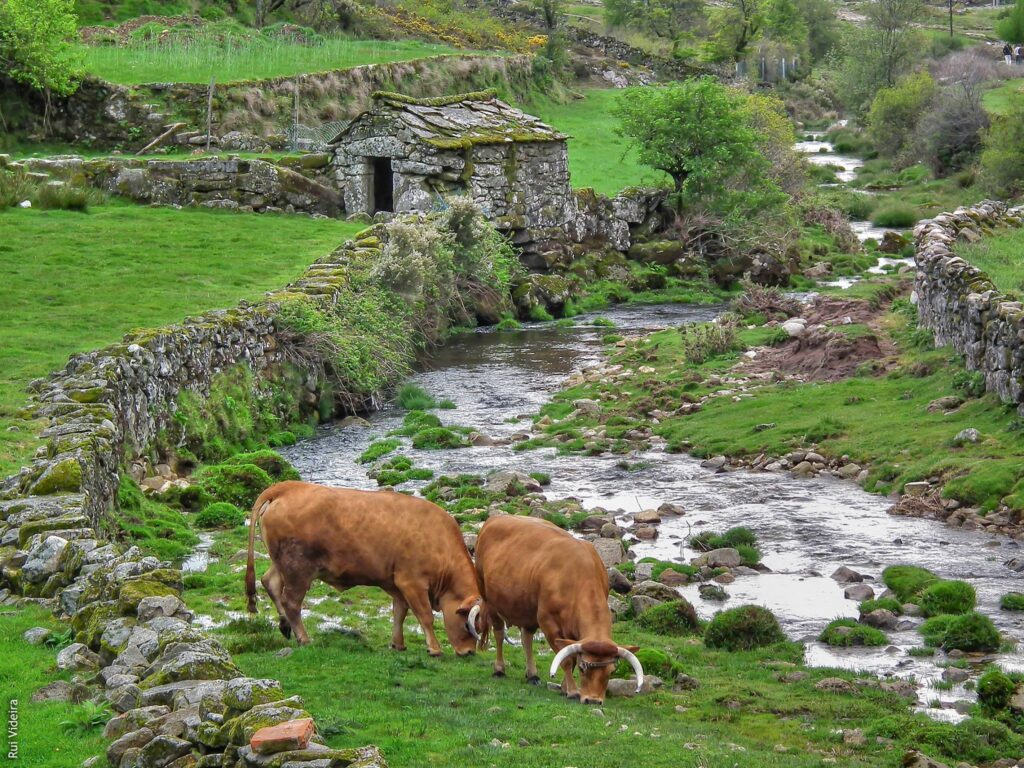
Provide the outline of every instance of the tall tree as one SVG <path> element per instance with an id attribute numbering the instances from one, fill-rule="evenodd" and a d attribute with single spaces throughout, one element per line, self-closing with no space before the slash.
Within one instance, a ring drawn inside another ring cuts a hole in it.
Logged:
<path id="1" fill-rule="evenodd" d="M 1015 43 L 1020 43 L 1024 42 L 1024 0 L 1015 0 L 1014 6 L 1010 11 L 1007 17 L 996 22 L 995 28 L 997 33 L 1002 40 Z"/>
<path id="2" fill-rule="evenodd" d="M 869 29 L 873 37 L 872 47 L 880 54 L 881 74 L 887 87 L 893 87 L 909 61 L 919 52 L 915 44 L 917 37 L 914 24 L 920 17 L 924 7 L 923 0 L 876 0 L 867 6 L 866 15 Z"/>
<path id="3" fill-rule="evenodd" d="M 704 21 L 704 0 L 604 0 L 605 18 L 609 25 L 627 27 L 641 31 L 663 39 L 678 41 L 695 26 Z"/>
<path id="4" fill-rule="evenodd" d="M 74 10 L 74 0 L 0 0 L 0 71 L 14 81 L 26 84 L 47 94 L 67 95 L 76 89 L 81 75 L 81 59 L 73 42 L 77 35 L 77 22 Z"/>

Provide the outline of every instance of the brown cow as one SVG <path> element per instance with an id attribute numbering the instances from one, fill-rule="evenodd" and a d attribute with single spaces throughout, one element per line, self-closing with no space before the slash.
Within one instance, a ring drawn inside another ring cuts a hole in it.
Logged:
<path id="1" fill-rule="evenodd" d="M 392 597 L 394 622 L 391 647 L 404 651 L 403 622 L 410 607 L 425 632 L 429 654 L 442 655 L 433 627 L 433 609 L 442 611 L 449 641 L 459 656 L 472 654 L 479 636 L 476 625 L 481 599 L 473 565 L 456 521 L 441 508 L 425 500 L 393 492 L 373 492 L 334 488 L 294 481 L 275 484 L 263 492 L 253 506 L 250 523 L 246 584 L 249 613 L 256 612 L 256 589 L 254 563 L 255 528 L 258 521 L 273 565 L 261 579 L 277 610 L 282 633 L 289 638 L 293 629 L 300 645 L 310 642 L 301 619 L 302 602 L 313 580 L 318 578 L 341 591 L 359 585 L 379 586 Z"/>
<path id="2" fill-rule="evenodd" d="M 533 649 L 533 635 L 539 627 L 556 654 L 549 673 L 554 677 L 560 665 L 565 672 L 561 691 L 570 698 L 580 698 L 582 703 L 602 704 L 612 669 L 620 658 L 626 659 L 636 672 L 638 691 L 643 682 L 643 669 L 632 648 L 619 647 L 611 638 L 611 615 L 607 602 L 609 586 L 606 569 L 592 544 L 576 538 L 549 522 L 530 517 L 502 516 L 489 519 L 481 529 L 476 546 L 476 566 L 489 624 L 493 625 L 497 650 L 494 675 L 505 676 L 503 645 L 506 624 L 520 627 L 527 664 L 526 676 L 530 683 L 539 684 Z M 580 669 L 580 685 L 578 690 L 572 673 L 577 663 Z"/>

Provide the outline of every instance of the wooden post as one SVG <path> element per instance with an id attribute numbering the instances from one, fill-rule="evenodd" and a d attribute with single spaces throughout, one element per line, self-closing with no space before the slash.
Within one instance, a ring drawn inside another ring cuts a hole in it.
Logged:
<path id="1" fill-rule="evenodd" d="M 215 83 L 215 76 L 211 76 L 208 92 L 206 126 L 207 130 L 206 135 L 206 152 L 209 153 L 211 144 L 212 126 L 212 106 Z"/>
<path id="2" fill-rule="evenodd" d="M 298 152 L 299 148 L 298 126 L 299 122 L 299 81 L 297 76 L 294 82 L 293 101 L 293 119 L 292 142 L 292 152 Z"/>

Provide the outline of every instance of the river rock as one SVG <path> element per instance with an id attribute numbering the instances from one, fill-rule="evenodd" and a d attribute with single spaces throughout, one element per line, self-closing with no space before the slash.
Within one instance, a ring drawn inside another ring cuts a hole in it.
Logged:
<path id="1" fill-rule="evenodd" d="M 599 535 L 604 538 L 622 539 L 626 531 L 614 523 L 610 522 L 606 522 L 600 527 Z"/>
<path id="2" fill-rule="evenodd" d="M 866 584 L 853 584 L 845 588 L 844 593 L 844 598 L 852 600 L 861 601 L 873 598 L 875 594 L 873 588 Z"/>
<path id="3" fill-rule="evenodd" d="M 662 522 L 662 519 L 660 515 L 656 510 L 648 509 L 636 513 L 633 517 L 634 523 L 641 524 L 658 524 Z"/>
<path id="4" fill-rule="evenodd" d="M 637 539 L 644 540 L 653 540 L 658 538 L 658 530 L 655 526 L 649 525 L 643 525 L 635 528 L 633 532 Z"/>
<path id="5" fill-rule="evenodd" d="M 631 591 L 632 585 L 627 577 L 615 567 L 608 569 L 609 586 L 611 590 L 625 595 Z"/>
<path id="6" fill-rule="evenodd" d="M 860 617 L 860 622 L 872 627 L 883 630 L 889 630 L 896 629 L 899 620 L 895 614 L 886 609 L 876 609 Z"/>
<path id="7" fill-rule="evenodd" d="M 792 474 L 803 477 L 808 477 L 814 474 L 815 471 L 814 466 L 811 462 L 805 460 L 798 463 L 791 470 Z"/>
<path id="8" fill-rule="evenodd" d="M 636 584 L 633 589 L 632 594 L 637 595 L 642 595 L 654 598 L 661 601 L 670 601 L 679 599 L 678 593 L 670 587 L 657 581 L 647 580 Z"/>
<path id="9" fill-rule="evenodd" d="M 717 472 L 722 471 L 727 463 L 727 457 L 720 455 L 702 461 L 700 465 L 703 468 L 712 470 Z"/>
<path id="10" fill-rule="evenodd" d="M 676 587 L 683 586 L 689 583 L 690 579 L 687 575 L 670 568 L 666 568 L 660 575 L 658 580 L 662 583 L 670 587 Z"/>
<path id="11" fill-rule="evenodd" d="M 805 320 L 801 318 L 789 318 L 782 326 L 783 330 L 792 338 L 800 338 L 806 335 L 807 331 L 807 325 Z"/>
<path id="12" fill-rule="evenodd" d="M 831 578 L 841 584 L 859 583 L 863 581 L 863 575 L 845 566 L 841 566 L 834 571 Z"/>
<path id="13" fill-rule="evenodd" d="M 738 552 L 735 548 L 727 547 L 712 550 L 701 555 L 694 559 L 692 564 L 697 567 L 707 566 L 711 568 L 723 567 L 732 568 L 740 565 L 742 560 Z"/>
<path id="14" fill-rule="evenodd" d="M 855 463 L 849 463 L 840 467 L 837 473 L 842 479 L 848 479 L 848 480 L 856 478 L 861 471 L 861 466 Z"/>
<path id="15" fill-rule="evenodd" d="M 599 402 L 591 399 L 578 399 L 572 402 L 573 407 L 580 415 L 589 416 L 595 416 L 599 415 L 601 411 L 601 407 Z"/>
<path id="16" fill-rule="evenodd" d="M 1014 711 L 1020 713 L 1024 713 L 1024 683 L 1018 684 L 1013 695 L 1009 701 L 1009 708 Z"/>
<path id="17" fill-rule="evenodd" d="M 942 680 L 953 683 L 961 683 L 966 681 L 970 678 L 970 674 L 968 670 L 955 667 L 946 667 L 942 673 Z"/>
<path id="18" fill-rule="evenodd" d="M 671 515 L 680 516 L 684 515 L 685 511 L 682 505 L 668 502 L 665 502 L 659 506 L 657 510 L 663 517 Z"/>
<path id="19" fill-rule="evenodd" d="M 614 594 L 609 594 L 607 602 L 610 611 L 615 621 L 623 619 L 628 615 L 631 608 L 631 604 Z"/>
<path id="20" fill-rule="evenodd" d="M 923 611 L 918 605 L 911 603 L 906 603 L 902 605 L 902 611 L 903 615 L 913 617 L 919 617 L 923 616 Z"/>
<path id="21" fill-rule="evenodd" d="M 638 616 L 650 609 L 663 604 L 664 601 L 645 595 L 632 595 L 630 599 L 630 604 L 633 610 L 634 615 Z"/>
<path id="22" fill-rule="evenodd" d="M 626 553 L 621 541 L 617 539 L 600 538 L 590 543 L 592 543 L 606 568 L 613 567 L 626 561 Z"/>
<path id="23" fill-rule="evenodd" d="M 705 583 L 698 586 L 698 591 L 701 598 L 708 601 L 722 602 L 728 600 L 728 594 L 722 587 L 716 584 L 709 584 Z"/>
<path id="24" fill-rule="evenodd" d="M 950 768 L 947 764 L 938 761 L 931 758 L 917 750 L 911 750 L 903 755 L 901 765 L 905 768 Z"/>
<path id="25" fill-rule="evenodd" d="M 526 474 L 514 471 L 498 471 L 488 476 L 485 481 L 485 490 L 506 495 L 517 491 L 520 486 L 529 493 L 540 492 L 543 488 L 535 479 Z"/>

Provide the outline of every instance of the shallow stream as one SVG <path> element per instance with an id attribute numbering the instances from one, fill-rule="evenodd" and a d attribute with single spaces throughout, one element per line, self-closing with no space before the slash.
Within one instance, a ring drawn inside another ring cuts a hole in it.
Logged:
<path id="1" fill-rule="evenodd" d="M 968 580 L 978 591 L 979 610 L 991 617 L 1008 638 L 1024 643 L 1024 617 L 998 610 L 999 596 L 1012 589 L 1024 590 L 1024 579 L 1001 564 L 1019 553 L 1019 545 L 1009 539 L 949 528 L 937 522 L 887 515 L 891 500 L 864 492 L 855 483 L 828 478 L 799 479 L 789 475 L 746 471 L 716 473 L 700 467 L 700 460 L 684 455 L 651 452 L 628 457 L 634 470 L 620 468 L 621 456 L 557 456 L 552 448 L 517 453 L 510 447 L 476 447 L 444 451 L 417 451 L 406 445 L 401 452 L 438 475 L 464 472 L 482 474 L 497 469 L 549 472 L 553 481 L 544 491 L 550 498 L 577 497 L 586 506 L 629 513 L 670 502 L 684 505 L 686 515 L 662 522 L 658 540 L 633 544 L 636 555 L 686 562 L 696 554 L 684 545 L 689 534 L 743 525 L 755 530 L 770 574 L 742 576 L 725 588 L 730 596 L 725 608 L 751 602 L 772 608 L 791 638 L 808 641 L 807 663 L 915 678 L 926 683 L 919 690 L 922 707 L 941 700 L 946 706 L 929 710 L 935 715 L 955 719 L 960 716 L 951 704 L 974 696 L 962 684 L 943 691 L 929 685 L 940 680 L 942 658 L 909 657 L 908 648 L 923 645 L 918 631 L 889 632 L 891 646 L 871 649 L 832 649 L 813 640 L 832 618 L 857 615 L 857 602 L 843 598 L 843 588 L 828 576 L 842 564 L 871 577 L 877 594 L 885 588 L 878 580 L 885 565 L 913 564 L 930 568 L 944 577 Z M 595 316 L 579 317 L 574 328 L 555 329 L 552 324 L 532 324 L 515 333 L 481 329 L 452 339 L 413 380 L 437 398 L 455 401 L 458 409 L 438 412 L 444 422 L 470 426 L 494 438 L 528 430 L 531 422 L 516 417 L 535 412 L 569 374 L 601 360 L 602 338 L 610 329 L 586 325 Z M 400 425 L 404 412 L 393 407 L 369 416 L 369 426 L 324 426 L 314 437 L 283 451 L 305 480 L 343 487 L 377 488 L 356 459 L 370 442 Z M 711 320 L 722 310 L 714 305 L 623 306 L 600 314 L 615 322 L 617 333 L 637 334 L 667 326 Z M 723 604 L 701 600 L 694 585 L 680 589 L 704 618 L 713 615 Z M 1024 654 L 1019 650 L 998 657 L 1003 667 L 1024 670 Z"/>

